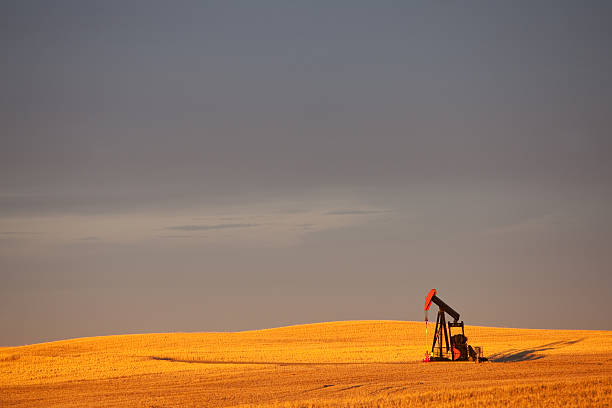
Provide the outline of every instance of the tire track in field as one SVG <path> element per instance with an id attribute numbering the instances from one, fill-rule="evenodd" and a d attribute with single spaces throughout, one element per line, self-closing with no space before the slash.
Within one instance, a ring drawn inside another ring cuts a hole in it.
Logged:
<path id="1" fill-rule="evenodd" d="M 291 366 L 325 366 L 348 365 L 406 365 L 415 363 L 413 362 L 285 362 L 263 361 L 234 361 L 212 360 L 194 360 L 178 359 L 167 357 L 150 356 L 149 358 L 153 360 L 181 363 L 204 364 L 215 364 L 238 365 L 268 365 Z"/>

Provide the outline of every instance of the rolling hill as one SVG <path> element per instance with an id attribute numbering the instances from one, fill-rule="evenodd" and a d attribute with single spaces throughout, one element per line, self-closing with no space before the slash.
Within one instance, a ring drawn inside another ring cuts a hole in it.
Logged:
<path id="1" fill-rule="evenodd" d="M 0 406 L 30 407 L 35 406 L 127 406 L 150 407 L 183 406 L 216 407 L 244 406 L 331 407 L 404 407 L 434 405 L 445 407 L 478 406 L 557 406 L 561 404 L 580 406 L 612 405 L 612 331 L 542 330 L 465 326 L 469 344 L 482 346 L 491 362 L 421 363 L 425 350 L 430 347 L 433 325 L 429 325 L 429 338 L 425 338 L 425 324 L 421 322 L 386 321 L 346 321 L 311 324 L 243 332 L 221 333 L 169 333 L 81 338 L 17 347 L 0 347 Z"/>

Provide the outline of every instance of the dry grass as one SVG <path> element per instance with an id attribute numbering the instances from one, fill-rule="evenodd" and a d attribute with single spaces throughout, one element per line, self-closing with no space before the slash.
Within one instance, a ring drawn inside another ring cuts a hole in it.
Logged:
<path id="1" fill-rule="evenodd" d="M 145 407 L 180 406 L 367 407 L 408 407 L 434 405 L 442 407 L 483 406 L 609 406 L 612 402 L 612 331 L 571 331 L 465 327 L 470 344 L 483 346 L 485 354 L 503 362 L 482 363 L 420 363 L 426 348 L 424 323 L 385 321 L 355 321 L 315 324 L 237 333 L 182 333 L 114 336 L 77 339 L 19 347 L 0 348 L 0 406 L 138 406 Z"/>

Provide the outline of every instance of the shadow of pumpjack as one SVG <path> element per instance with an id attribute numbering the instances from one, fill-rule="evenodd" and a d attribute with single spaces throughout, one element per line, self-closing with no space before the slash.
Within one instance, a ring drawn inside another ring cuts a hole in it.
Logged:
<path id="1" fill-rule="evenodd" d="M 537 354 L 544 351 L 557 349 L 577 343 L 585 339 L 583 338 L 569 341 L 560 341 L 546 344 L 533 348 L 518 350 L 511 350 L 494 354 L 489 356 L 489 360 L 495 362 L 512 362 L 531 361 L 544 358 L 546 356 Z"/>

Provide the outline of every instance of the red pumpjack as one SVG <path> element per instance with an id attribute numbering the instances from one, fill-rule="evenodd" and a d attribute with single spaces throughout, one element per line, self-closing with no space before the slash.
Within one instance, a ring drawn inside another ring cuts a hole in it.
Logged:
<path id="1" fill-rule="evenodd" d="M 464 321 L 458 322 L 460 314 L 438 297 L 436 289 L 431 289 L 426 298 L 424 309 L 426 313 L 433 302 L 439 307 L 433 341 L 431 351 L 431 358 L 427 353 L 425 361 L 464 361 L 471 360 L 479 362 L 488 360 L 481 356 L 481 348 L 468 345 L 464 330 Z M 452 335 L 451 328 L 461 328 L 461 334 Z M 445 313 L 453 318 L 453 322 L 446 323 Z M 425 320 L 427 323 L 427 313 Z"/>

